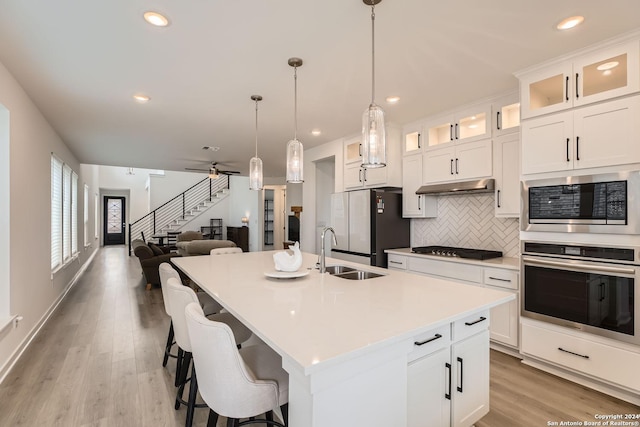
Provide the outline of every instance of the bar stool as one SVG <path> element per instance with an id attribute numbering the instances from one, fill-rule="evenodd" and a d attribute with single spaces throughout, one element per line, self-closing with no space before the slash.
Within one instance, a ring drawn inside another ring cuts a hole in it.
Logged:
<path id="1" fill-rule="evenodd" d="M 169 305 L 168 293 L 166 289 L 167 280 L 172 277 L 181 281 L 180 275 L 170 264 L 165 262 L 160 264 L 159 269 L 159 273 L 164 305 L 166 314 L 171 317 Z M 208 315 L 219 312 L 223 308 L 220 304 L 207 294 L 203 292 L 197 292 L 198 299 L 204 311 Z M 169 357 L 176 357 L 178 356 L 170 353 L 174 343 L 174 338 L 173 321 L 171 321 L 164 354 L 162 366 L 166 366 Z"/>
<path id="2" fill-rule="evenodd" d="M 185 316 L 192 349 L 194 362 L 200 375 L 199 390 L 202 398 L 210 408 L 208 426 L 215 426 L 219 416 L 228 417 L 227 427 L 236 427 L 251 424 L 265 423 L 270 426 L 283 427 L 287 425 L 288 395 L 288 374 L 281 367 L 282 361 L 279 355 L 266 345 L 249 346 L 238 350 L 233 333 L 227 325 L 204 317 L 202 310 L 196 303 L 190 303 L 186 308 Z M 280 412 L 284 425 L 273 420 L 273 411 Z M 254 417 L 266 413 L 266 420 L 255 419 Z M 250 418 L 242 422 L 238 420 Z"/>
<path id="3" fill-rule="evenodd" d="M 197 384 L 196 371 L 191 363 L 192 355 L 192 345 L 187 330 L 185 315 L 186 306 L 194 302 L 199 308 L 200 306 L 196 293 L 189 287 L 183 286 L 177 278 L 169 278 L 166 283 L 170 302 L 169 306 L 174 327 L 175 337 L 179 350 L 176 383 L 178 390 L 175 402 L 175 409 L 179 409 L 181 404 L 186 404 L 187 412 L 185 426 L 190 427 L 193 421 L 193 415 L 196 404 Z M 248 340 L 252 332 L 247 328 L 230 313 L 225 312 L 210 316 L 216 321 L 223 323 L 229 327 L 238 343 Z M 189 395 L 187 402 L 182 400 L 182 396 L 186 382 L 190 382 Z M 187 377 L 191 366 L 191 376 Z"/>

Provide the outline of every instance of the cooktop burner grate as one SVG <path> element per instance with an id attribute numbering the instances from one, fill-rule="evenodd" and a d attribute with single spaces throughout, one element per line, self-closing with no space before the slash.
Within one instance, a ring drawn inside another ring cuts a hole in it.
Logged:
<path id="1" fill-rule="evenodd" d="M 501 257 L 503 256 L 502 251 L 495 251 L 479 249 L 463 248 L 443 246 L 422 246 L 420 247 L 413 247 L 412 252 L 420 254 L 465 258 L 483 260 Z"/>

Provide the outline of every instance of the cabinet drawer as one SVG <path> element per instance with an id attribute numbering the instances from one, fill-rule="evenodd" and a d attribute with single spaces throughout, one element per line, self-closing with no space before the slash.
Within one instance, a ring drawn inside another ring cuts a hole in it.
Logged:
<path id="1" fill-rule="evenodd" d="M 640 354 L 556 331 L 542 328 L 522 322 L 521 352 L 562 366 L 636 391 L 640 391 L 640 369 L 632 369 L 630 368 L 640 366 Z"/>
<path id="2" fill-rule="evenodd" d="M 504 288 L 516 290 L 518 289 L 518 272 L 511 270 L 500 269 L 484 268 L 483 283 L 489 285 Z"/>
<path id="3" fill-rule="evenodd" d="M 470 316 L 468 316 L 453 323 L 452 328 L 452 337 L 453 341 L 458 341 L 489 328 L 490 321 L 489 310 L 483 310 L 485 311 L 478 312 Z"/>
<path id="4" fill-rule="evenodd" d="M 408 363 L 438 350 L 449 346 L 451 342 L 450 323 L 443 326 L 415 336 L 412 341 L 413 350 L 408 355 Z"/>
<path id="5" fill-rule="evenodd" d="M 482 283 L 482 267 L 458 263 L 454 262 L 440 261 L 423 258 L 410 257 L 408 260 L 408 270 L 435 276 L 438 276 L 450 279 L 478 283 Z"/>
<path id="6" fill-rule="evenodd" d="M 388 268 L 404 270 L 408 269 L 407 268 L 407 258 L 408 257 L 395 254 L 388 254 Z"/>

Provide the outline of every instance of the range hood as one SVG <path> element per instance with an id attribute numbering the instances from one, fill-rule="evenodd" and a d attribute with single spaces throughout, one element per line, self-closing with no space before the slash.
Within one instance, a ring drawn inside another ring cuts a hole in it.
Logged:
<path id="1" fill-rule="evenodd" d="M 426 185 L 419 188 L 415 194 L 444 195 L 449 195 L 469 193 L 480 193 L 493 192 L 495 188 L 495 179 L 482 179 L 478 180 L 459 182 Z"/>

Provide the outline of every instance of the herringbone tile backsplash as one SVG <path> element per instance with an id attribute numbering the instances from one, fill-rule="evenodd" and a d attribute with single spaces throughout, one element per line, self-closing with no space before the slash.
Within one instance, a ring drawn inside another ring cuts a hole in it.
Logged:
<path id="1" fill-rule="evenodd" d="M 495 218 L 494 213 L 494 195 L 490 194 L 443 196 L 438 197 L 438 217 L 429 219 L 412 219 L 411 224 L 411 246 L 437 245 L 495 250 L 501 250 L 505 256 L 514 257 L 519 255 L 520 250 L 519 241 L 519 220 L 512 218 Z"/>

